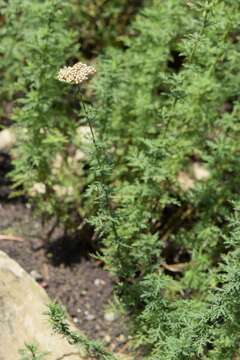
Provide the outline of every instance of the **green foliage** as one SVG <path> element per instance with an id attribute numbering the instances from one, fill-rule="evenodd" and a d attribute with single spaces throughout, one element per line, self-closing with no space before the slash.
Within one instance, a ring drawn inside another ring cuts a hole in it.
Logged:
<path id="1" fill-rule="evenodd" d="M 40 1 L 23 1 L 13 0 L 4 7 L 4 14 L 7 25 L 2 44 L 4 48 L 10 38 L 12 40 L 7 51 L 12 51 L 6 61 L 18 61 L 17 71 L 10 67 L 12 77 L 14 73 L 16 85 L 13 91 L 20 91 L 15 107 L 13 118 L 16 127 L 18 143 L 15 152 L 14 170 L 12 174 L 16 187 L 23 186 L 23 192 L 33 197 L 41 212 L 60 217 L 62 221 L 66 221 L 68 211 L 73 207 L 73 198 L 78 199 L 80 186 L 76 187 L 76 173 L 78 185 L 81 177 L 83 164 L 74 163 L 69 161 L 70 146 L 80 141 L 76 139 L 76 132 L 79 125 L 75 119 L 74 111 L 73 94 L 68 95 L 67 87 L 61 85 L 56 78 L 58 70 L 76 54 L 75 33 L 67 27 L 71 14 L 71 9 L 67 1 L 52 0 Z M 17 42 L 15 41 L 14 34 L 17 34 Z M 10 78 L 6 78 L 11 83 Z"/>
<path id="2" fill-rule="evenodd" d="M 12 0 L 8 2 L 2 0 L 0 3 L 0 8 L 2 19 L 0 53 L 1 58 L 2 79 L 3 91 L 11 95 L 17 92 L 22 92 L 26 93 L 33 82 L 37 82 L 36 86 L 40 87 L 40 79 L 44 73 L 44 79 L 51 79 L 55 67 L 61 65 L 71 56 L 76 52 L 73 46 L 75 36 L 72 31 L 65 28 L 71 15 L 71 9 L 67 2 L 45 1 Z M 39 68 L 37 74 L 34 65 L 38 60 Z M 29 58 L 33 55 L 33 59 Z M 52 57 L 55 53 L 55 58 Z"/>
<path id="3" fill-rule="evenodd" d="M 185 300 L 170 301 L 163 297 L 162 290 L 166 287 L 162 279 L 158 276 L 152 276 L 144 280 L 144 290 L 142 297 L 146 305 L 145 309 L 139 318 L 141 327 L 151 327 L 151 332 L 147 334 L 145 340 L 150 338 L 156 345 L 149 359 L 219 359 L 232 359 L 239 354 L 239 338 L 240 334 L 239 321 L 239 293 L 240 289 L 239 282 L 239 244 L 240 236 L 239 205 L 237 203 L 235 213 L 230 222 L 231 230 L 229 236 L 225 238 L 225 245 L 230 251 L 224 257 L 223 262 L 218 269 L 217 280 L 218 278 L 218 287 L 208 291 L 205 303 L 199 304 L 192 298 Z M 155 316 L 159 313 L 159 318 Z M 167 336 L 163 337 L 165 332 Z"/>
<path id="4" fill-rule="evenodd" d="M 222 254 L 229 251 L 223 239 L 230 234 L 226 219 L 232 211 L 231 200 L 238 200 L 239 136 L 239 41 L 238 21 L 240 10 L 239 3 L 234 1 L 155 1 L 152 7 L 146 8 L 138 18 L 133 27 L 136 37 L 126 41 L 127 51 L 110 50 L 103 60 L 94 87 L 96 93 L 97 107 L 95 126 L 103 149 L 105 163 L 111 165 L 111 170 L 105 172 L 105 182 L 108 186 L 111 197 L 110 205 L 114 216 L 108 216 L 100 210 L 93 223 L 105 238 L 103 258 L 108 268 L 121 279 L 117 291 L 129 315 L 132 319 L 136 345 L 142 347 L 146 359 L 172 359 L 219 358 L 224 348 L 224 359 L 232 359 L 234 348 L 237 352 L 237 339 L 231 338 L 229 330 L 221 326 L 221 320 L 212 318 L 211 312 L 216 306 L 209 312 L 210 294 L 222 286 L 220 265 Z M 98 167 L 93 159 L 92 168 Z M 111 227 L 114 222 L 116 233 Z M 223 298 L 224 307 L 227 300 Z"/>
<path id="5" fill-rule="evenodd" d="M 0 9 L 1 15 L 0 32 L 1 84 L 0 97 L 13 104 L 13 119 L 16 125 L 18 142 L 15 153 L 15 170 L 12 175 L 18 195 L 19 189 L 32 198 L 40 213 L 55 216 L 69 227 L 79 227 L 72 214 L 78 213 L 82 218 L 88 211 L 84 208 L 82 192 L 86 185 L 86 175 L 84 169 L 86 164 L 88 148 L 83 135 L 85 128 L 81 121 L 77 120 L 78 107 L 75 91 L 69 93 L 68 87 L 61 84 L 55 79 L 59 68 L 68 63 L 72 63 L 79 55 L 79 40 L 82 56 L 94 55 L 99 48 L 111 43 L 117 42 L 117 34 L 123 34 L 128 23 L 141 4 L 141 2 L 116 1 L 112 2 L 99 1 L 92 3 L 85 1 L 80 3 L 75 1 L 40 0 L 12 0 L 8 2 L 0 0 Z"/>
<path id="6" fill-rule="evenodd" d="M 58 83 L 55 79 L 58 68 L 75 56 L 75 35 L 64 26 L 73 18 L 66 1 L 20 2 L 14 0 L 5 9 L 5 17 L 12 19 L 6 32 L 10 39 L 17 34 L 21 38 L 14 53 L 21 58 L 22 69 L 7 73 L 8 80 L 16 76 L 16 90 L 23 92 L 14 118 L 21 131 L 21 144 L 17 147 L 16 168 L 13 174 L 16 184 L 36 193 L 40 208 L 65 220 L 68 209 L 74 206 L 82 214 L 90 214 L 98 203 L 99 211 L 91 220 L 104 243 L 102 256 L 107 268 L 119 278 L 116 292 L 130 319 L 134 344 L 143 359 L 153 360 L 218 359 L 230 360 L 239 357 L 239 234 L 239 154 L 240 116 L 239 95 L 240 82 L 239 69 L 240 40 L 239 25 L 240 3 L 235 0 L 155 0 L 140 13 L 131 29 L 131 35 L 124 40 L 124 48 L 109 48 L 99 62 L 99 70 L 90 92 L 96 97 L 96 109 L 85 104 L 89 92 L 81 89 L 86 99 L 82 101 L 82 95 L 73 95 L 67 86 Z M 96 42 L 103 37 L 100 47 L 113 42 L 117 29 L 107 35 L 102 27 L 114 12 L 113 25 L 126 4 L 118 1 L 104 3 L 100 1 L 93 4 L 87 2 L 75 3 L 76 8 L 80 7 L 96 20 L 98 6 L 108 5 L 104 9 L 106 16 L 97 22 L 91 46 L 87 41 L 82 47 L 97 49 Z M 61 309 L 54 305 L 49 308 L 53 328 L 71 343 L 83 345 L 90 354 L 105 359 L 113 358 L 98 342 L 92 342 L 80 335 L 71 332 Z M 89 155 L 84 160 L 92 171 L 84 171 L 83 165 L 71 167 L 68 160 L 69 143 L 82 150 L 83 141 L 75 139 L 78 125 L 90 127 L 93 145 L 85 145 Z M 81 100 L 79 124 L 75 119 L 73 98 Z M 66 192 L 58 198 L 56 192 L 56 186 L 78 189 L 74 193 Z M 52 172 L 53 164 L 60 155 L 62 171 L 58 174 Z M 87 193 L 88 201 L 82 199 L 86 184 L 90 184 Z M 229 221 L 235 205 L 235 216 Z M 15 21 L 21 18 L 20 27 Z M 21 34 L 19 28 L 27 29 Z"/>
<path id="7" fill-rule="evenodd" d="M 74 10 L 72 22 L 75 28 L 79 28 L 79 39 L 81 52 L 87 57 L 95 56 L 107 46 L 118 46 L 122 44 L 122 37 L 128 33 L 128 26 L 134 16 L 142 5 L 148 1 L 140 0 L 100 0 L 92 1 L 84 0 L 80 1 L 76 0 L 70 0 Z"/>
<path id="8" fill-rule="evenodd" d="M 75 38 L 75 42 L 78 49 L 83 57 L 95 57 L 108 45 L 114 45 L 122 44 L 121 37 L 127 33 L 127 28 L 133 17 L 143 4 L 143 0 L 113 0 L 99 0 L 92 2 L 85 0 L 79 1 L 75 0 L 71 0 L 62 4 L 66 11 L 66 4 L 68 8 L 68 19 L 59 18 L 59 24 L 62 20 L 62 27 L 59 34 L 63 36 L 63 32 L 68 28 L 77 30 Z M 41 14 L 38 14 L 38 6 L 44 6 L 44 2 L 47 8 L 52 2 L 47 0 L 43 2 L 36 0 L 30 2 L 26 0 L 12 0 L 8 2 L 0 0 L 0 38 L 1 36 L 0 50 L 1 66 L 0 64 L 1 78 L 1 97 L 10 100 L 16 97 L 16 94 L 24 88 L 24 78 L 22 75 L 22 67 L 25 63 L 26 51 L 24 43 L 25 29 L 30 36 L 31 30 L 29 25 L 34 26 L 34 23 L 39 22 Z M 30 3 L 32 10 L 26 11 Z"/>
<path id="9" fill-rule="evenodd" d="M 78 332 L 72 331 L 66 319 L 66 315 L 64 309 L 57 304 L 53 303 L 48 306 L 48 315 L 51 325 L 53 329 L 56 333 L 61 335 L 72 345 L 78 345 L 85 350 L 89 356 L 95 359 L 104 360 L 117 360 L 117 358 L 111 353 L 107 351 L 99 341 L 90 340 L 83 335 Z"/>
<path id="10" fill-rule="evenodd" d="M 20 356 L 20 360 L 44 360 L 46 357 L 48 353 L 40 353 L 37 346 L 33 344 L 25 344 L 25 349 L 20 350 L 19 352 L 21 357 Z"/>

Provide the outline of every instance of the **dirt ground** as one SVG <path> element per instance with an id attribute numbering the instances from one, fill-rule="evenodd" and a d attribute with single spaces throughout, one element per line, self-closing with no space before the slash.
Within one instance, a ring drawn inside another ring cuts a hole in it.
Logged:
<path id="1" fill-rule="evenodd" d="M 25 199 L 9 200 L 8 196 L 10 192 L 9 182 L 6 176 L 9 170 L 10 166 L 5 155 L 0 155 L 0 235 L 20 236 L 24 241 L 0 240 L 0 249 L 14 259 L 44 287 L 52 300 L 56 300 L 65 306 L 76 325 L 90 337 L 96 339 L 100 339 L 112 350 L 118 352 L 125 352 L 127 345 L 127 337 L 124 333 L 124 323 L 111 308 L 112 291 L 115 280 L 104 270 L 101 263 L 93 258 L 90 251 L 86 246 L 86 242 L 80 239 L 64 239 L 61 229 L 55 230 L 50 247 L 45 245 L 44 240 L 49 227 L 43 226 L 39 218 L 33 217 L 32 211 Z"/>

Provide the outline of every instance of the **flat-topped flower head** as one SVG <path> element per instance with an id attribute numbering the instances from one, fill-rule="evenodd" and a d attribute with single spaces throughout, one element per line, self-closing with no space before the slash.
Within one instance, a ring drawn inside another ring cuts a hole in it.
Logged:
<path id="1" fill-rule="evenodd" d="M 80 84 L 87 80 L 96 73 L 96 69 L 92 66 L 89 66 L 83 63 L 79 62 L 72 66 L 66 66 L 61 69 L 60 70 L 57 77 L 60 81 L 72 84 Z"/>

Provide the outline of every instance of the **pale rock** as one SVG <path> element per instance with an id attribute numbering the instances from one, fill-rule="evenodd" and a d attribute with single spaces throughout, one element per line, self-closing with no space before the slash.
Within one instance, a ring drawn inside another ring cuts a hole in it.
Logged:
<path id="1" fill-rule="evenodd" d="M 194 188 L 194 181 L 187 172 L 183 171 L 180 171 L 177 177 L 177 178 L 179 185 L 183 191 L 187 191 Z"/>
<path id="2" fill-rule="evenodd" d="M 0 151 L 4 151 L 8 152 L 15 144 L 16 142 L 16 138 L 15 133 L 11 128 L 7 128 L 1 131 L 0 132 Z"/>
<path id="3" fill-rule="evenodd" d="M 92 139 L 91 141 L 91 132 L 89 126 L 81 126 L 77 128 L 77 135 L 80 139 L 83 144 L 87 144 L 91 143 Z"/>
<path id="4" fill-rule="evenodd" d="M 83 161 L 86 160 L 86 155 L 83 151 L 82 152 L 79 148 L 76 152 L 74 157 L 77 162 L 79 161 Z"/>
<path id="5" fill-rule="evenodd" d="M 57 153 L 52 165 L 52 172 L 55 176 L 56 175 L 60 172 L 61 167 L 62 169 L 63 163 L 63 156 L 59 153 Z"/>
<path id="6" fill-rule="evenodd" d="M 126 337 L 122 334 L 118 336 L 117 339 L 119 343 L 123 343 L 126 342 Z"/>
<path id="7" fill-rule="evenodd" d="M 67 194 L 67 190 L 66 187 L 60 186 L 62 185 L 55 184 L 54 186 L 53 184 L 53 189 L 58 197 L 60 198 L 64 198 Z"/>
<path id="8" fill-rule="evenodd" d="M 193 174 L 196 180 L 206 181 L 210 176 L 210 172 L 199 162 L 194 162 L 192 166 L 192 168 Z"/>
<path id="9" fill-rule="evenodd" d="M 104 336 L 104 342 L 106 345 L 110 344 L 111 340 L 111 336 L 107 334 L 107 335 Z"/>
<path id="10" fill-rule="evenodd" d="M 0 360 L 17 360 L 20 358 L 19 353 L 19 349 L 23 349 L 25 343 L 32 343 L 38 346 L 40 352 L 49 352 L 45 360 L 54 360 L 58 359 L 75 360 L 84 359 L 79 350 L 68 344 L 66 340 L 53 332 L 49 325 L 48 321 L 44 312 L 46 312 L 46 306 L 50 301 L 45 291 L 13 260 L 7 256 L 4 252 L 0 251 L 0 317 L 1 321 L 0 342 Z M 75 331 L 74 325 L 70 324 Z"/>
<path id="11" fill-rule="evenodd" d="M 210 172 L 209 171 L 202 163 L 198 162 L 193 162 L 191 165 L 190 170 L 191 176 L 188 172 L 184 171 L 180 171 L 178 174 L 177 179 L 180 186 L 183 191 L 187 191 L 193 189 L 197 181 L 204 181 L 208 180 L 210 176 Z"/>
<path id="12" fill-rule="evenodd" d="M 38 195 L 42 195 L 46 193 L 46 185 L 44 183 L 38 182 L 40 183 L 35 183 L 29 191 L 29 195 L 33 197 L 37 196 Z"/>

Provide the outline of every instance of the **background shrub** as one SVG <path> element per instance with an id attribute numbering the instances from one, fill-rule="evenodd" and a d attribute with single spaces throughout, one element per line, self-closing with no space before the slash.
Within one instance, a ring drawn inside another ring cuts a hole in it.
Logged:
<path id="1" fill-rule="evenodd" d="M 99 53 L 103 51 L 106 46 L 123 46 L 123 37 L 129 34 L 128 27 L 134 16 L 142 6 L 151 1 L 135 0 L 99 0 L 90 2 L 87 0 L 77 1 L 79 0 L 71 0 L 71 4 L 73 8 L 73 13 L 72 26 L 79 29 L 78 37 L 79 35 L 80 50 L 84 55 L 86 57 L 95 57 L 99 55 Z"/>
<path id="2" fill-rule="evenodd" d="M 56 75 L 59 69 L 66 64 L 71 64 L 80 58 L 94 56 L 107 45 L 118 43 L 117 36 L 124 33 L 128 24 L 142 2 L 99 1 L 90 3 L 88 2 L 47 0 L 43 1 L 11 0 L 10 2 L 0 1 L 1 21 L 0 34 L 1 38 L 0 51 L 1 62 L 0 71 L 2 75 L 0 95 L 6 102 L 10 102 L 14 114 L 11 118 L 15 123 L 18 134 L 17 138 L 18 142 L 14 154 L 15 160 L 14 164 L 15 169 L 12 175 L 17 190 L 31 197 L 41 214 L 56 216 L 69 228 L 76 229 L 79 225 L 79 216 L 73 216 L 73 212 L 83 218 L 87 212 L 84 206 L 82 193 L 86 186 L 86 156 L 88 145 L 86 133 L 88 132 L 81 114 L 79 120 L 79 97 L 72 88 L 69 93 L 69 88 L 59 83 L 56 79 Z M 1 116 L 5 116 L 3 108 Z M 87 97 L 92 97 L 88 92 Z"/>
<path id="3" fill-rule="evenodd" d="M 69 168 L 68 160 L 69 150 L 69 144 L 73 142 L 78 124 L 73 118 L 72 101 L 71 94 L 67 96 L 66 88 L 59 86 L 56 76 L 58 69 L 76 55 L 75 36 L 74 32 L 66 28 L 72 11 L 67 2 L 55 0 L 42 2 L 25 0 L 20 2 L 16 0 L 5 6 L 6 35 L 3 39 L 3 45 L 11 38 L 12 55 L 10 59 L 15 66 L 10 66 L 9 75 L 14 76 L 16 84 L 13 88 L 18 92 L 13 117 L 17 134 L 18 144 L 14 153 L 15 158 L 12 176 L 16 187 L 23 187 L 22 191 L 36 199 L 38 207 L 42 212 L 59 216 L 64 216 L 74 194 L 73 182 L 75 178 L 69 176 L 70 170 L 65 170 L 65 176 L 57 176 L 60 168 Z M 62 204 L 63 196 L 66 204 L 65 209 Z M 13 71 L 16 64 L 18 71 Z M 15 39 L 12 34 L 18 35 Z"/>
<path id="4" fill-rule="evenodd" d="M 126 31 L 116 25 L 124 12 L 127 2 L 74 3 L 75 9 L 81 9 L 83 18 L 78 19 L 67 2 L 57 1 L 33 2 L 16 0 L 4 7 L 4 20 L 9 18 L 4 37 L 10 57 L 4 59 L 3 65 L 7 70 L 5 77 L 9 83 L 15 79 L 13 91 L 5 88 L 6 93 L 14 93 L 18 98 L 14 119 L 19 130 L 19 139 L 13 176 L 16 186 L 21 185 L 30 196 L 34 196 L 41 211 L 58 216 L 63 222 L 72 220 L 70 209 L 74 208 L 82 216 L 89 216 L 99 203 L 99 209 L 91 221 L 103 242 L 102 258 L 108 269 L 119 278 L 116 292 L 131 321 L 137 358 L 156 359 L 233 359 L 239 351 L 239 277 L 238 254 L 239 222 L 238 215 L 239 179 L 238 175 L 239 161 L 239 22 L 240 4 L 234 0 L 181 1 L 177 0 L 151 1 L 141 12 L 124 39 L 117 37 Z M 86 113 L 75 102 L 81 95 L 72 93 L 70 88 L 56 81 L 56 73 L 63 64 L 74 62 L 78 56 L 78 35 L 67 28 L 70 22 L 74 28 L 83 23 L 81 39 L 89 30 L 89 22 L 84 23 L 84 18 L 97 20 L 94 34 L 81 45 L 85 56 L 91 57 L 101 50 L 105 54 L 98 59 L 98 73 L 91 89 L 82 89 L 97 139 L 97 147 L 89 146 L 81 135 L 87 131 Z M 9 59 L 18 59 L 22 67 L 14 70 Z M 110 22 L 110 35 L 102 27 Z M 19 37 L 17 44 L 7 41 L 15 36 Z M 93 98 L 96 104 L 95 110 L 89 108 Z M 100 8 L 104 9 L 102 19 L 97 15 Z M 104 45 L 122 45 L 111 47 L 103 51 Z M 20 34 L 19 28 L 27 29 Z"/>
<path id="5" fill-rule="evenodd" d="M 143 346 L 149 359 L 185 359 L 208 356 L 217 356 L 222 350 L 228 359 L 232 358 L 234 346 L 220 325 L 219 320 L 207 325 L 214 328 L 214 340 L 205 339 L 205 330 L 196 336 L 196 327 L 201 332 L 201 317 L 209 305 L 209 290 L 222 286 L 220 262 L 224 253 L 229 252 L 224 239 L 229 233 L 226 219 L 232 211 L 232 201 L 238 199 L 239 135 L 239 78 L 238 74 L 239 42 L 238 16 L 240 8 L 236 2 L 208 1 L 190 2 L 168 1 L 155 1 L 152 7 L 146 8 L 138 18 L 133 27 L 136 37 L 126 40 L 127 51 L 110 50 L 101 64 L 100 75 L 95 84 L 97 103 L 96 126 L 101 142 L 104 146 L 105 160 L 111 159 L 111 171 L 105 175 L 111 191 L 111 206 L 115 214 L 107 223 L 114 223 L 117 229 L 117 236 L 106 223 L 105 212 L 93 221 L 108 236 L 105 241 L 104 259 L 109 269 L 119 276 L 118 293 L 135 324 L 133 332 L 137 339 L 137 346 Z M 221 345 L 217 340 L 218 327 L 222 332 Z M 208 341 L 213 341 L 215 349 L 212 353 Z"/>

